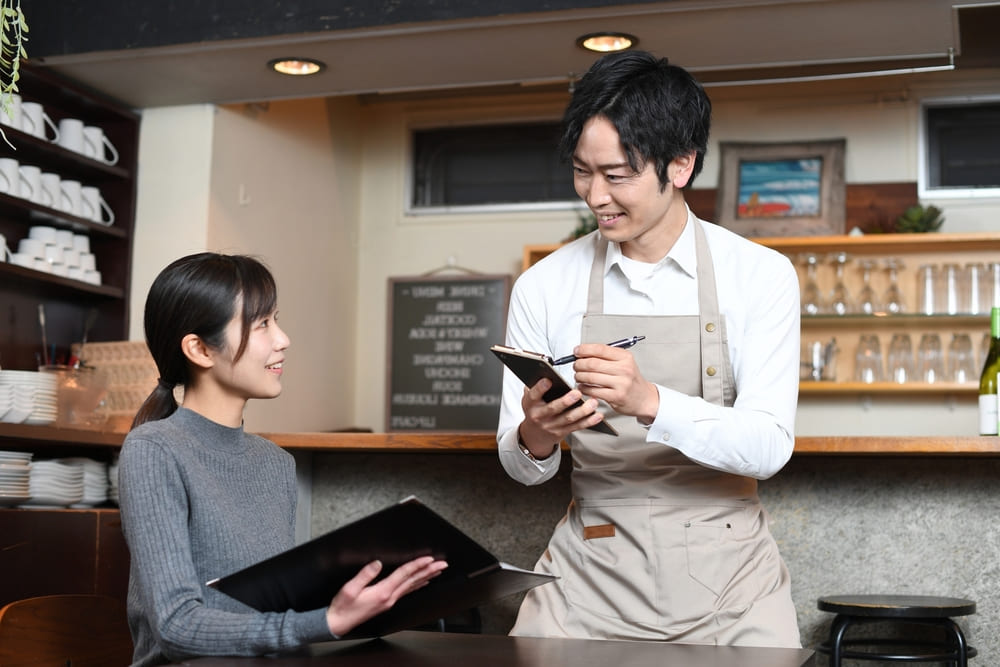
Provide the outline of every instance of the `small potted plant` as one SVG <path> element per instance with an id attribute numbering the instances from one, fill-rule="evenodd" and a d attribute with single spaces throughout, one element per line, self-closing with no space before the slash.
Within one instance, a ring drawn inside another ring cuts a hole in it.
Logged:
<path id="1" fill-rule="evenodd" d="M 941 209 L 932 205 L 925 207 L 919 203 L 910 207 L 896 219 L 895 229 L 896 233 L 923 233 L 937 231 L 942 225 L 944 221 Z"/>

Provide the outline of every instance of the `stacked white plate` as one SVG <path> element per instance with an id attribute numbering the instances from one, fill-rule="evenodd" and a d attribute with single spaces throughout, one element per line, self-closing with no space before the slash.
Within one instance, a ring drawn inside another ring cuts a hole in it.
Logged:
<path id="1" fill-rule="evenodd" d="M 70 458 L 58 459 L 57 462 L 67 465 L 83 468 L 83 495 L 81 500 L 74 504 L 74 507 L 92 507 L 107 501 L 109 488 L 109 471 L 107 463 L 102 462 L 87 458 Z"/>
<path id="2" fill-rule="evenodd" d="M 118 506 L 119 500 L 118 475 L 119 464 L 117 455 L 108 469 L 109 486 L 108 497 L 110 501 Z"/>
<path id="3" fill-rule="evenodd" d="M 7 506 L 16 505 L 26 502 L 30 497 L 30 475 L 32 454 L 28 452 L 0 451 L 0 506 Z"/>
<path id="4" fill-rule="evenodd" d="M 82 502 L 84 495 L 84 469 L 82 465 L 63 463 L 57 460 L 44 460 L 32 462 L 29 487 L 30 499 L 21 507 L 50 507 L 55 506 L 66 507 Z"/>
<path id="5" fill-rule="evenodd" d="M 20 423 L 40 425 L 55 423 L 58 414 L 57 403 L 57 391 L 58 377 L 53 374 L 34 371 L 0 370 L 0 421 L 11 423 Z"/>

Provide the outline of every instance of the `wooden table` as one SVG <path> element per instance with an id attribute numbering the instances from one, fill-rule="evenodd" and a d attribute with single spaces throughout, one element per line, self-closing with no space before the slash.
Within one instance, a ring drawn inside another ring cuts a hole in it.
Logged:
<path id="1" fill-rule="evenodd" d="M 314 667 L 328 664 L 340 667 L 451 667 L 468 665 L 478 667 L 758 667 L 807 667 L 815 664 L 813 650 L 795 649 L 701 646 L 655 642 L 566 639 L 548 639 L 486 635 L 407 631 L 394 634 L 382 639 L 325 643 L 313 646 L 308 654 L 276 658 L 200 658 L 176 664 L 194 667 Z"/>

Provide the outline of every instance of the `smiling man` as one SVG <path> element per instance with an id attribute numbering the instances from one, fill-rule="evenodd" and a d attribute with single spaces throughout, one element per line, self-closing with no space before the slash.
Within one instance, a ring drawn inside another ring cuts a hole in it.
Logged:
<path id="1" fill-rule="evenodd" d="M 564 117 L 563 154 L 573 165 L 575 189 L 598 219 L 598 230 L 559 249 L 525 272 L 516 282 L 510 302 L 507 345 L 559 357 L 572 352 L 577 358 L 571 367 L 559 367 L 575 390 L 547 404 L 542 399 L 548 379 L 526 389 L 510 372 L 505 373 L 498 437 L 500 462 L 511 477 L 528 485 L 552 479 L 561 464 L 560 441 L 571 443 L 573 501 L 535 568 L 560 578 L 527 594 L 511 635 L 661 640 L 726 645 L 799 647 L 800 641 L 788 576 L 757 495 L 757 482 L 778 472 L 792 454 L 799 357 L 799 292 L 795 268 L 782 255 L 697 218 L 688 208 L 683 194 L 701 170 L 708 141 L 712 105 L 701 86 L 683 69 L 641 51 L 602 56 L 577 85 Z M 646 338 L 628 351 L 605 343 L 637 334 Z M 603 419 L 618 429 L 617 438 L 587 429 Z"/>

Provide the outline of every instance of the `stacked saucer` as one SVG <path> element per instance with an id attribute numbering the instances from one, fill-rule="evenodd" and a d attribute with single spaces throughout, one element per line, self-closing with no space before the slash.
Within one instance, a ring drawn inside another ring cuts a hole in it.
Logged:
<path id="1" fill-rule="evenodd" d="M 11 423 L 20 423 L 41 425 L 55 423 L 57 416 L 57 377 L 51 374 L 34 371 L 0 370 L 0 421 Z"/>
<path id="2" fill-rule="evenodd" d="M 57 460 L 44 460 L 32 462 L 29 487 L 30 499 L 22 507 L 66 507 L 82 502 L 84 495 L 84 468 L 80 465 L 63 463 Z"/>
<path id="3" fill-rule="evenodd" d="M 70 458 L 58 459 L 57 462 L 67 465 L 82 468 L 83 472 L 83 494 L 81 500 L 73 504 L 74 507 L 92 507 L 107 501 L 109 489 L 109 471 L 107 463 L 102 462 L 87 458 Z"/>
<path id="4" fill-rule="evenodd" d="M 0 450 L 0 506 L 7 506 L 16 505 L 26 502 L 30 497 L 30 475 L 32 454 L 28 452 L 4 451 Z"/>

